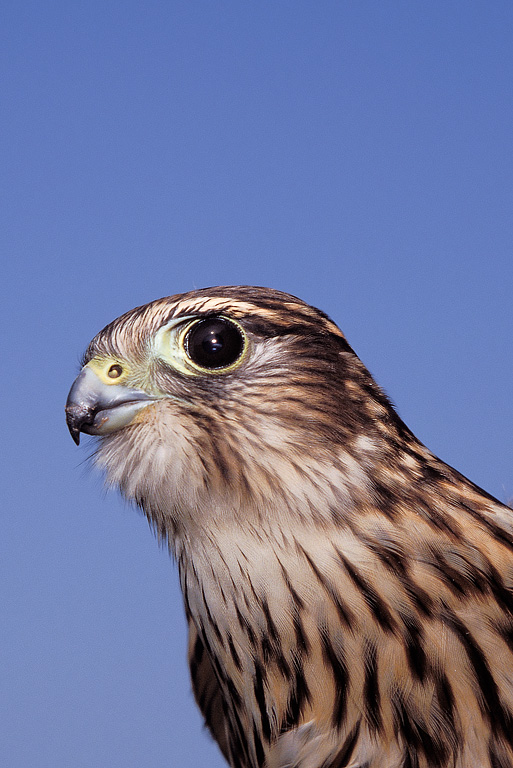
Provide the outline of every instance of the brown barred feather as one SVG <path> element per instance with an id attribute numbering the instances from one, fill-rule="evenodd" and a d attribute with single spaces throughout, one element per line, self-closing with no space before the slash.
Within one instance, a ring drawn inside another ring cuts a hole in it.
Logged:
<path id="1" fill-rule="evenodd" d="M 156 301 L 116 319 L 93 340 L 83 361 L 113 359 L 129 366 L 128 385 L 160 396 L 129 425 L 99 438 L 97 460 L 110 482 L 139 504 L 177 559 L 189 627 L 189 661 L 194 692 L 207 724 L 232 768 L 513 768 L 513 512 L 429 452 L 407 428 L 333 322 L 325 314 L 286 294 L 263 288 L 227 287 L 197 291 Z M 167 324 L 217 316 L 235 320 L 246 334 L 247 351 L 231 368 L 199 371 L 182 359 L 155 350 L 156 333 Z"/>

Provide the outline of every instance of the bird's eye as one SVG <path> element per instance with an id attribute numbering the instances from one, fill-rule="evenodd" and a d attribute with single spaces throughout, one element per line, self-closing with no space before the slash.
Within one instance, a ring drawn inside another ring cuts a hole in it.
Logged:
<path id="1" fill-rule="evenodd" d="M 195 323 L 186 334 L 184 344 L 186 352 L 191 361 L 202 368 L 210 370 L 227 368 L 234 364 L 241 356 L 244 350 L 245 338 L 240 326 L 227 319 L 218 317 L 210 317 Z"/>

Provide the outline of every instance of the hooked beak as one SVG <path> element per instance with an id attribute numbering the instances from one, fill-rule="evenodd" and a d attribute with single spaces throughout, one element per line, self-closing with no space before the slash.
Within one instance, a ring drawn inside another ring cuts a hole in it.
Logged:
<path id="1" fill-rule="evenodd" d="M 85 366 L 74 382 L 69 393 L 65 408 L 67 425 L 75 444 L 79 444 L 81 432 L 93 435 L 106 435 L 130 424 L 138 412 L 156 400 L 141 389 L 130 389 L 120 384 L 105 384 L 90 367 Z"/>

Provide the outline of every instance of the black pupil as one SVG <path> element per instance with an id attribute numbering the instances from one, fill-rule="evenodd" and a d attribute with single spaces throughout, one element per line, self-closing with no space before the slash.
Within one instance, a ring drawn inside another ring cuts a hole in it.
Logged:
<path id="1" fill-rule="evenodd" d="M 203 368 L 209 369 L 224 368 L 234 363 L 241 355 L 244 344 L 242 333 L 236 325 L 228 320 L 221 318 L 207 318 L 194 325 L 187 335 L 186 340 L 186 346 L 187 352 L 192 361 Z"/>

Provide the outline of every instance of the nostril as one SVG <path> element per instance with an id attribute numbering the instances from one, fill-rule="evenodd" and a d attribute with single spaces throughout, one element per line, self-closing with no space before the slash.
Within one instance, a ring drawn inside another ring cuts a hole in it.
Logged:
<path id="1" fill-rule="evenodd" d="M 118 364 L 115 364 L 111 365 L 107 373 L 108 378 L 114 379 L 118 378 L 122 375 L 123 371 L 122 365 Z"/>

